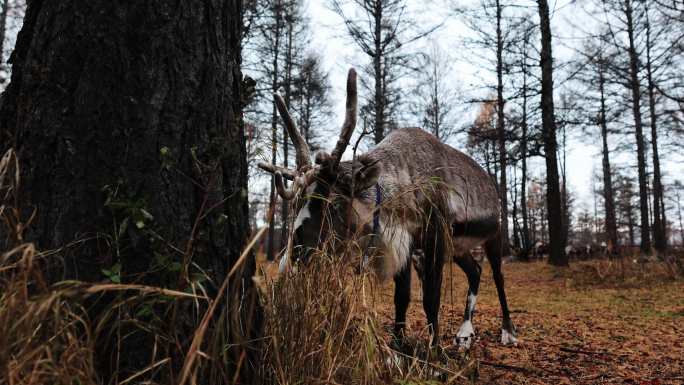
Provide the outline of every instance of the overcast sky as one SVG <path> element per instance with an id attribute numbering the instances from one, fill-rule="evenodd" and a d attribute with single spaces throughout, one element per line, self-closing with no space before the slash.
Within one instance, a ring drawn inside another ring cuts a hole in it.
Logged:
<path id="1" fill-rule="evenodd" d="M 448 81 L 461 90 L 465 97 L 486 97 L 490 91 L 485 90 L 484 86 L 495 82 L 494 73 L 470 62 L 469 53 L 460 46 L 462 39 L 472 33 L 456 16 L 452 15 L 448 3 L 466 7 L 471 0 L 458 2 L 446 0 L 408 0 L 410 10 L 420 22 L 433 25 L 442 24 L 441 28 L 430 37 L 452 58 L 452 74 Z M 305 0 L 307 13 L 309 18 L 312 44 L 310 49 L 318 52 L 324 59 L 324 67 L 328 71 L 332 86 L 335 117 L 332 121 L 338 128 L 343 120 L 345 76 L 350 66 L 360 66 L 369 59 L 357 50 L 346 36 L 346 31 L 339 16 L 329 10 L 327 0 Z M 570 138 L 567 147 L 567 173 L 569 182 L 579 204 L 588 208 L 592 206 L 592 174 L 601 170 L 600 138 L 595 131 L 594 136 L 575 132 Z M 560 0 L 552 3 L 552 29 L 554 33 L 553 53 L 556 64 L 572 59 L 573 48 L 582 44 L 582 32 L 571 24 L 580 24 L 583 29 L 591 30 L 592 21 L 583 14 L 580 3 L 570 0 Z M 684 155 L 671 153 L 662 148 L 663 165 L 666 181 L 684 176 Z M 5 60 L 14 45 L 14 41 L 22 20 L 11 15 L 9 22 L 10 26 L 6 42 Z M 636 164 L 632 153 L 613 154 L 612 162 L 619 166 L 631 166 Z M 622 136 L 612 135 L 611 147 L 618 145 L 617 141 L 633 146 L 633 135 Z M 544 168 L 542 159 L 532 161 L 532 173 L 537 176 Z M 526 6 L 536 16 L 535 1 L 516 1 L 516 6 Z M 478 106 L 472 106 L 462 118 L 463 123 L 472 120 Z M 463 140 L 455 140 L 451 145 L 463 150 Z M 409 48 L 418 51 L 429 43 L 423 42 Z M 336 140 L 332 137 L 327 143 L 330 151 Z M 561 75 L 555 73 L 556 86 Z M 333 132 L 336 127 L 327 127 L 326 131 Z"/>
<path id="2" fill-rule="evenodd" d="M 329 72 L 333 91 L 334 110 L 336 114 L 334 124 L 342 125 L 344 107 L 344 88 L 347 69 L 351 66 L 359 66 L 369 60 L 356 49 L 348 38 L 340 17 L 330 11 L 325 0 L 308 0 L 307 8 L 311 23 L 312 39 L 312 49 L 318 51 L 324 59 L 325 67 Z M 445 24 L 431 37 L 451 56 L 453 71 L 451 82 L 458 85 L 468 97 L 473 97 L 482 89 L 483 83 L 496 80 L 491 72 L 478 68 L 469 62 L 466 51 L 460 48 L 460 39 L 471 33 L 460 21 L 458 17 L 449 15 L 449 8 L 440 2 L 432 1 L 409 0 L 410 7 L 420 17 L 427 17 L 429 22 Z M 571 189 L 576 194 L 578 205 L 588 208 L 593 207 L 592 184 L 592 173 L 600 171 L 601 164 L 600 147 L 600 137 L 578 133 L 569 138 L 567 149 L 567 174 Z M 556 63 L 569 60 L 573 52 L 570 47 L 581 44 L 581 32 L 569 24 L 578 22 L 577 17 L 583 13 L 573 1 L 561 0 L 550 4 L 553 8 L 552 15 L 552 27 L 555 37 L 553 49 Z M 672 177 L 680 178 L 684 173 L 684 163 L 675 154 L 665 161 L 663 169 Z M 532 173 L 538 175 L 543 169 L 543 161 L 538 159 L 533 162 Z M 629 156 L 623 155 L 612 160 L 626 165 L 634 162 Z M 474 106 L 464 119 L 471 119 L 477 107 Z M 463 150 L 462 140 L 452 144 L 456 147 Z M 582 21 L 582 27 L 590 28 L 591 21 Z M 518 2 L 533 7 L 535 2 Z M 331 148 L 335 142 L 331 140 L 326 142 Z M 633 136 L 628 136 L 622 140 L 630 140 Z M 488 92 L 480 91 L 480 97 Z M 557 74 L 555 80 L 557 85 L 559 76 Z M 536 8 L 529 8 L 536 14 Z"/>

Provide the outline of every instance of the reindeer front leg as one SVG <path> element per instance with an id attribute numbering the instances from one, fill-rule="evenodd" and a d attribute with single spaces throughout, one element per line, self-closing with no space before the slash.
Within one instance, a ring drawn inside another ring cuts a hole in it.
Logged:
<path id="1" fill-rule="evenodd" d="M 430 226 L 427 231 L 426 238 L 423 243 L 422 249 L 424 253 L 423 275 L 422 279 L 423 297 L 423 305 L 426 315 L 428 324 L 432 337 L 432 346 L 438 346 L 440 342 L 439 325 L 439 312 L 441 297 L 442 275 L 444 260 L 445 244 L 444 246 L 443 232 L 439 230 L 439 226 Z"/>
<path id="2" fill-rule="evenodd" d="M 404 332 L 406 324 L 406 313 L 410 302 L 411 286 L 411 264 L 407 263 L 399 273 L 394 277 L 395 285 L 394 301 L 395 307 L 395 313 L 394 336 L 397 342 L 401 342 L 404 337 Z"/>

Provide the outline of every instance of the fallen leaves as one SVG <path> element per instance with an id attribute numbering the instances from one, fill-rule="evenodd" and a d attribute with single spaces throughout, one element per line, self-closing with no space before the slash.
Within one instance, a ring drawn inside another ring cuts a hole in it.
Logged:
<path id="1" fill-rule="evenodd" d="M 671 278 L 655 263 L 646 264 L 637 272 L 626 269 L 611 274 L 610 268 L 618 268 L 605 262 L 576 262 L 570 269 L 559 270 L 544 263 L 514 263 L 505 265 L 506 289 L 520 341 L 518 347 L 504 347 L 499 344 L 500 314 L 498 299 L 489 270 L 484 269 L 474 324 L 477 336 L 473 352 L 480 362 L 479 384 L 630 384 L 659 385 L 684 383 L 684 281 Z M 442 342 L 448 350 L 461 323 L 467 287 L 465 276 L 453 264 L 446 272 L 440 321 L 443 332 Z M 425 328 L 425 317 L 422 310 L 419 279 L 413 279 L 412 303 L 409 309 L 409 330 L 417 332 Z M 375 301 L 388 326 L 392 323 L 394 312 L 392 301 L 393 285 L 388 284 Z"/>

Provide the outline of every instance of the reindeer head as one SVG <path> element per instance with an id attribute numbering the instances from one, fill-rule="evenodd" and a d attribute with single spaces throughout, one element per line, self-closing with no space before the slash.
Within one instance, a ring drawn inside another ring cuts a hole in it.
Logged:
<path id="1" fill-rule="evenodd" d="M 297 215 L 294 223 L 288 247 L 295 261 L 307 262 L 312 252 L 322 243 L 331 236 L 342 236 L 364 230 L 364 216 L 359 213 L 372 211 L 372 200 L 362 199 L 363 192 L 376 183 L 380 172 L 380 165 L 362 154 L 353 161 L 340 162 L 342 155 L 348 145 L 356 124 L 357 104 L 356 71 L 350 69 L 347 80 L 346 116 L 339 138 L 332 153 L 320 152 L 316 154 L 315 165 L 311 163 L 310 151 L 306 142 L 296 127 L 282 99 L 278 94 L 274 95 L 276 105 L 296 150 L 296 170 L 287 169 L 266 163 L 259 163 L 259 167 L 274 174 L 277 192 L 284 200 L 293 200 Z M 288 265 L 289 252 L 281 262 L 281 271 Z M 283 178 L 294 181 L 289 189 L 285 186 Z"/>

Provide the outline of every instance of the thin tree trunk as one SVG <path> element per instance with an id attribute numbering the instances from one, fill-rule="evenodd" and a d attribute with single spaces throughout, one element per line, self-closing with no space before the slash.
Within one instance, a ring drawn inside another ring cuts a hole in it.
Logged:
<path id="1" fill-rule="evenodd" d="M 275 9 L 274 39 L 272 69 L 271 89 L 273 93 L 277 92 L 279 84 L 278 80 L 279 64 L 281 25 L 281 7 L 280 0 L 276 0 Z M 275 214 L 277 197 L 275 191 L 275 179 L 273 175 L 271 179 L 269 199 L 269 222 L 267 252 L 267 259 L 272 262 L 275 258 Z M 271 160 L 272 164 L 276 164 L 277 158 L 278 127 L 278 115 L 277 108 L 274 100 L 272 104 L 271 127 Z"/>
<path id="2" fill-rule="evenodd" d="M 375 93 L 374 97 L 375 107 L 375 116 L 374 139 L 376 144 L 384 139 L 384 126 L 385 122 L 384 111 L 384 101 L 385 99 L 383 83 L 384 79 L 382 65 L 383 58 L 382 35 L 382 14 L 383 6 L 382 1 L 376 1 L 375 5 L 374 20 L 374 52 L 373 63 L 375 82 Z"/>
<path id="3" fill-rule="evenodd" d="M 4 67 L 5 63 L 4 58 L 4 50 L 5 46 L 4 44 L 6 35 L 7 21 L 9 5 L 9 0 L 1 0 L 2 2 L 0 13 L 0 66 Z"/>
<path id="4" fill-rule="evenodd" d="M 285 80 L 284 84 L 285 94 L 285 102 L 288 110 L 291 110 L 291 106 L 293 59 L 293 32 L 294 16 L 287 19 L 287 44 L 285 62 Z M 287 242 L 288 234 L 289 201 L 284 199 L 281 202 L 281 246 Z M 282 136 L 283 134 L 283 166 L 288 169 L 289 138 L 287 130 L 283 125 Z M 285 12 L 288 14 L 295 12 L 294 9 L 289 9 Z M 293 7 L 294 6 L 290 3 L 285 6 Z M 288 182 L 284 181 L 286 187 Z"/>
<path id="5" fill-rule="evenodd" d="M 513 173 L 513 177 L 512 184 L 513 188 L 512 195 L 512 203 L 513 205 L 512 210 L 513 232 L 513 244 L 517 250 L 521 250 L 521 235 L 519 226 L 518 215 L 518 195 L 517 170 L 517 166 L 514 162 L 512 166 Z"/>
<path id="6" fill-rule="evenodd" d="M 499 0 L 496 0 L 497 14 L 497 130 L 500 171 L 499 190 L 501 209 L 501 219 L 502 251 L 503 255 L 509 255 L 510 251 L 508 214 L 507 177 L 507 165 L 506 138 L 504 118 L 503 77 L 503 61 L 502 57 L 503 49 L 503 39 L 501 27 L 502 15 L 502 7 Z"/>
<path id="7" fill-rule="evenodd" d="M 683 248 L 684 246 L 684 224 L 682 212 L 680 191 L 677 191 L 677 198 L 678 214 L 680 233 L 680 243 Z"/>
<path id="8" fill-rule="evenodd" d="M 528 212 L 527 205 L 527 159 L 528 131 L 527 114 L 527 72 L 526 63 L 523 61 L 523 85 L 522 120 L 521 155 L 522 160 L 521 181 L 521 212 L 523 224 L 523 243 L 525 250 L 530 250 L 531 246 L 530 238 Z"/>
<path id="9" fill-rule="evenodd" d="M 551 40 L 552 38 L 550 26 L 548 0 L 538 0 L 538 5 L 540 18 L 541 40 L 541 58 L 540 62 L 542 71 L 541 92 L 542 131 L 544 144 L 547 180 L 547 216 L 549 229 L 550 247 L 550 253 L 549 262 L 554 265 L 561 266 L 568 266 L 568 259 L 564 252 L 564 246 L 562 234 L 561 204 L 557 157 L 556 125 L 554 111 L 553 88 L 553 64 Z"/>
<path id="10" fill-rule="evenodd" d="M 628 211 L 628 217 L 627 215 L 628 223 L 628 232 L 630 244 L 630 248 L 631 247 L 635 245 L 635 235 L 634 226 L 635 228 L 634 214 L 632 208 L 630 207 Z"/>
<path id="11" fill-rule="evenodd" d="M 632 7 L 631 0 L 625 0 L 625 14 L 627 22 L 627 32 L 629 43 L 628 53 L 630 64 L 630 85 L 632 96 L 632 107 L 635 126 L 635 130 L 637 149 L 638 175 L 639 190 L 641 234 L 641 242 L 640 247 L 642 253 L 650 254 L 651 245 L 649 216 L 649 203 L 647 185 L 645 151 L 640 103 L 641 101 L 638 63 L 639 59 L 636 50 L 634 40 L 634 29 Z"/>
<path id="12" fill-rule="evenodd" d="M 600 58 L 598 73 L 599 77 L 600 103 L 600 108 L 599 123 L 601 131 L 602 141 L 602 160 L 603 182 L 603 188 L 605 216 L 605 227 L 608 251 L 612 253 L 618 245 L 615 206 L 612 182 L 612 173 L 610 163 L 608 141 L 608 131 L 606 119 L 605 90 L 605 78 L 603 58 Z"/>
<path id="13" fill-rule="evenodd" d="M 666 231 L 665 226 L 666 222 L 664 206 L 662 205 L 663 199 L 663 189 L 661 181 L 661 176 L 659 155 L 657 141 L 657 121 L 656 112 L 655 87 L 652 74 L 650 23 L 648 15 L 648 9 L 646 9 L 646 52 L 647 58 L 646 65 L 648 86 L 651 136 L 653 167 L 653 224 L 654 248 L 659 252 L 664 252 L 667 246 Z"/>
<path id="14" fill-rule="evenodd" d="M 569 202 L 567 186 L 566 167 L 567 154 L 566 149 L 566 143 L 567 135 L 566 128 L 565 124 L 562 128 L 562 163 L 561 167 L 562 185 L 561 193 L 562 211 L 563 212 L 562 219 L 562 233 L 563 245 L 567 244 L 568 239 L 569 235 L 570 215 L 569 210 Z"/>

